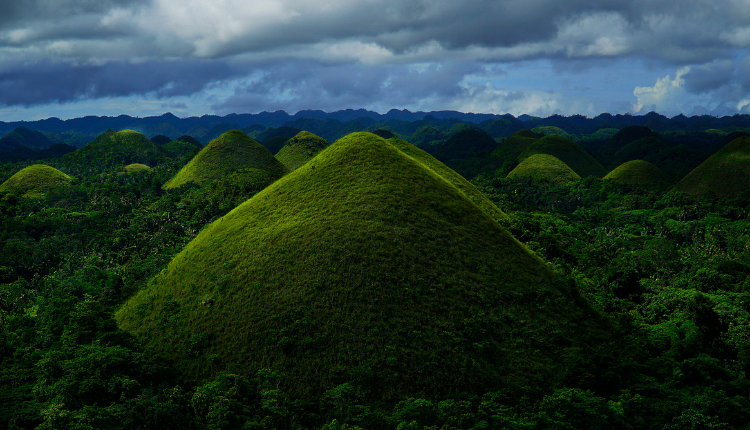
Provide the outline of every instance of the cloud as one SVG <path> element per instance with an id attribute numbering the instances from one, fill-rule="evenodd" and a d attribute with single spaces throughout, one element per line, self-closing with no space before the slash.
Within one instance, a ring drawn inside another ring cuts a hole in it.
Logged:
<path id="1" fill-rule="evenodd" d="M 657 80 L 655 85 L 651 87 L 643 87 L 639 86 L 634 89 L 633 94 L 636 97 L 637 101 L 634 107 L 634 112 L 640 112 L 645 109 L 652 111 L 664 112 L 671 109 L 677 99 L 684 94 L 684 81 L 683 76 L 690 71 L 690 67 L 684 67 L 677 70 L 674 79 L 669 75 Z"/>

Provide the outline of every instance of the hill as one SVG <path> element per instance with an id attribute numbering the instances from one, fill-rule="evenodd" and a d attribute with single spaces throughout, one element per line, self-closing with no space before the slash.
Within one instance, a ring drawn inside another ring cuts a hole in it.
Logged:
<path id="1" fill-rule="evenodd" d="M 164 189 L 176 188 L 189 182 L 193 182 L 199 185 L 204 185 L 214 180 L 222 178 L 233 172 L 248 169 L 259 170 L 265 172 L 275 180 L 284 175 L 288 170 L 265 148 L 256 141 L 239 130 L 229 130 L 213 140 L 205 147 L 171 179 L 163 185 Z"/>
<path id="2" fill-rule="evenodd" d="M 444 144 L 434 149 L 433 155 L 438 159 L 442 161 L 452 160 L 466 158 L 479 153 L 488 152 L 494 150 L 498 144 L 489 134 L 482 130 L 474 128 L 467 128 L 457 132 L 447 139 Z"/>
<path id="3" fill-rule="evenodd" d="M 623 128 L 619 131 L 608 141 L 600 147 L 598 153 L 604 156 L 611 156 L 630 143 L 643 138 L 649 138 L 660 139 L 659 135 L 652 131 L 652 130 L 645 126 L 630 125 Z"/>
<path id="4" fill-rule="evenodd" d="M 65 155 L 63 159 L 64 163 L 72 169 L 81 173 L 105 171 L 116 167 L 136 163 L 155 165 L 167 158 L 168 154 L 159 146 L 140 133 L 132 130 L 113 131 L 108 130 L 93 141 L 73 152 Z"/>
<path id="5" fill-rule="evenodd" d="M 366 381 L 366 398 L 393 400 L 408 395 L 433 396 L 456 392 L 479 393 L 514 386 L 550 384 L 553 376 L 567 366 L 561 347 L 580 347 L 576 336 L 600 333 L 587 308 L 568 294 L 567 286 L 559 282 L 549 268 L 434 170 L 372 133 L 354 133 L 337 141 L 300 168 L 282 178 L 206 228 L 148 286 L 127 302 L 115 315 L 120 326 L 142 339 L 153 350 L 173 360 L 190 376 L 199 377 L 225 370 L 252 375 L 264 367 L 286 375 L 293 395 L 315 397 L 348 381 Z"/>
<path id="6" fill-rule="evenodd" d="M 633 160 L 641 160 L 655 158 L 659 157 L 659 153 L 665 153 L 670 150 L 670 145 L 658 137 L 648 136 L 632 141 L 615 152 L 611 159 L 614 165 L 619 165 L 625 162 Z"/>
<path id="7" fill-rule="evenodd" d="M 150 171 L 152 170 L 149 166 L 142 164 L 136 163 L 125 166 L 122 171 L 125 173 L 134 173 L 146 171 Z"/>
<path id="8" fill-rule="evenodd" d="M 525 130 L 520 130 L 503 140 L 491 154 L 492 158 L 497 160 L 502 163 L 509 160 L 516 161 L 519 155 L 525 151 L 531 144 L 545 136 L 534 132 L 530 130 L 524 129 Z"/>
<path id="9" fill-rule="evenodd" d="M 162 148 L 171 156 L 179 158 L 190 156 L 198 152 L 202 147 L 199 141 L 189 136 L 182 136 L 177 139 L 171 141 L 163 145 Z"/>
<path id="10" fill-rule="evenodd" d="M 603 177 L 607 172 L 601 164 L 576 143 L 561 136 L 551 135 L 542 138 L 529 145 L 525 151 L 518 157 L 518 161 L 522 161 L 535 154 L 547 154 L 555 157 L 567 165 L 572 169 L 582 178 L 593 176 L 599 178 Z"/>
<path id="11" fill-rule="evenodd" d="M 8 151 L 18 147 L 25 147 L 33 149 L 45 149 L 51 146 L 53 143 L 49 138 L 42 133 L 38 131 L 31 130 L 23 126 L 20 126 L 5 135 L 4 137 L 0 138 L 0 151 Z"/>
<path id="12" fill-rule="evenodd" d="M 630 184 L 641 185 L 656 183 L 663 183 L 669 181 L 664 172 L 651 163 L 643 160 L 632 160 L 622 164 L 607 174 L 603 179 L 616 181 Z"/>
<path id="13" fill-rule="evenodd" d="M 712 192 L 721 197 L 732 198 L 747 194 L 750 189 L 750 137 L 740 137 L 729 143 L 693 170 L 677 184 L 676 189 L 687 193 L 698 195 Z"/>
<path id="14" fill-rule="evenodd" d="M 525 159 L 515 168 L 508 174 L 507 178 L 512 178 L 527 177 L 535 180 L 548 182 L 556 185 L 560 185 L 580 180 L 580 176 L 573 171 L 572 169 L 563 162 L 553 156 L 546 154 L 535 154 Z"/>
<path id="15" fill-rule="evenodd" d="M 326 140 L 312 133 L 306 131 L 302 131 L 292 138 L 287 141 L 284 147 L 282 147 L 276 155 L 276 158 L 291 171 L 294 170 L 314 157 L 329 144 Z"/>
<path id="16" fill-rule="evenodd" d="M 71 177 L 57 169 L 46 165 L 36 164 L 22 169 L 0 185 L 0 192 L 11 192 L 21 194 L 25 197 L 38 197 L 43 195 L 45 191 L 51 188 L 68 185 L 71 181 Z"/>

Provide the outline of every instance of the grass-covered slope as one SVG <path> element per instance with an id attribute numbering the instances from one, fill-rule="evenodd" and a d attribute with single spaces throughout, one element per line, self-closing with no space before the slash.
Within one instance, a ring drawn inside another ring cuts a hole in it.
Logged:
<path id="1" fill-rule="evenodd" d="M 681 180 L 676 186 L 678 190 L 697 195 L 704 194 L 710 191 L 719 196 L 730 198 L 748 194 L 750 190 L 750 137 L 742 137 L 732 141 L 702 163 Z"/>
<path id="2" fill-rule="evenodd" d="M 151 171 L 152 170 L 149 166 L 142 164 L 138 163 L 134 163 L 124 167 L 123 170 L 126 173 L 134 173 L 147 171 Z"/>
<path id="3" fill-rule="evenodd" d="M 40 164 L 36 164 L 22 169 L 0 185 L 0 192 L 11 192 L 23 195 L 25 197 L 35 197 L 40 196 L 48 189 L 54 187 L 65 186 L 69 184 L 71 180 L 70 176 L 50 166 Z"/>
<path id="4" fill-rule="evenodd" d="M 472 184 L 462 176 L 441 162 L 425 151 L 397 137 L 388 139 L 389 143 L 407 155 L 418 161 L 450 183 L 463 194 L 466 198 L 474 203 L 494 220 L 506 219 L 507 215 L 503 212 Z"/>
<path id="5" fill-rule="evenodd" d="M 63 157 L 64 163 L 71 168 L 82 173 L 107 170 L 119 166 L 137 163 L 154 165 L 169 156 L 160 146 L 148 139 L 144 134 L 131 130 L 124 130 L 116 132 L 109 130 L 85 146 Z"/>
<path id="6" fill-rule="evenodd" d="M 188 183 L 193 182 L 199 185 L 204 185 L 214 180 L 222 178 L 233 172 L 250 169 L 264 171 L 274 179 L 278 179 L 288 171 L 267 149 L 241 131 L 237 130 L 229 130 L 213 140 L 205 147 L 171 179 L 162 187 L 166 189 L 175 188 Z"/>
<path id="7" fill-rule="evenodd" d="M 181 158 L 187 157 L 193 155 L 202 148 L 202 146 L 199 141 L 189 136 L 183 136 L 164 144 L 162 147 L 167 153 L 174 157 Z"/>
<path id="8" fill-rule="evenodd" d="M 586 310 L 565 294 L 552 271 L 441 175 L 387 141 L 370 133 L 354 133 L 337 141 L 300 168 L 282 178 L 206 228 L 143 290 L 126 303 L 115 315 L 120 326 L 141 338 L 151 349 L 176 360 L 182 370 L 195 377 L 225 370 L 252 375 L 265 367 L 284 374 L 297 395 L 316 396 L 345 382 L 366 381 L 367 397 L 392 400 L 405 395 L 435 395 L 460 392 L 481 393 L 506 386 L 545 385 L 566 365 L 562 348 L 575 346 L 576 331 L 588 335 L 598 330 Z"/>
<path id="9" fill-rule="evenodd" d="M 607 174 L 603 179 L 608 180 L 612 180 L 625 183 L 637 185 L 642 185 L 667 182 L 668 178 L 660 169 L 651 163 L 643 160 L 632 160 L 622 164 Z"/>
<path id="10" fill-rule="evenodd" d="M 548 182 L 552 184 L 561 185 L 580 180 L 580 176 L 577 174 L 568 166 L 563 162 L 553 156 L 546 154 L 535 154 L 525 159 L 515 168 L 508 174 L 508 178 L 521 177 L 527 177 L 535 180 Z"/>
<path id="11" fill-rule="evenodd" d="M 567 165 L 581 177 L 584 178 L 590 176 L 601 178 L 607 173 L 604 167 L 589 154 L 584 149 L 574 142 L 561 136 L 551 135 L 542 138 L 534 142 L 530 145 L 519 155 L 518 160 L 522 161 L 535 154 L 547 154 L 555 157 Z"/>
<path id="12" fill-rule="evenodd" d="M 302 131 L 292 138 L 287 141 L 285 145 L 276 155 L 276 159 L 278 160 L 291 171 L 296 169 L 311 159 L 321 151 L 328 145 L 328 141 L 312 133 L 306 131 Z"/>

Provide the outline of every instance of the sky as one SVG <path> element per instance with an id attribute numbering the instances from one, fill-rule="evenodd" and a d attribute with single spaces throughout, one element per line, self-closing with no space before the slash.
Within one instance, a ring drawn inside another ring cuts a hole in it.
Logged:
<path id="1" fill-rule="evenodd" d="M 642 114 L 653 111 L 669 116 L 707 114 L 717 116 L 750 113 L 750 0 L 160 0 L 2 0 L 0 7 L 0 121 L 107 115 L 151 116 L 171 112 L 179 117 L 284 110 L 291 114 L 304 109 L 336 110 L 365 108 L 383 113 L 391 109 L 436 110 L 540 116 L 581 114 L 592 117 L 604 112 Z"/>

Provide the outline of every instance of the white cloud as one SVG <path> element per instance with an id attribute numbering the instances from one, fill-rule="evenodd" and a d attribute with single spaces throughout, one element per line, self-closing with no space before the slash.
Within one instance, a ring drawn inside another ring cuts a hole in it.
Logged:
<path id="1" fill-rule="evenodd" d="M 690 67 L 683 67 L 677 70 L 674 79 L 669 75 L 657 80 L 654 86 L 650 87 L 644 87 L 638 86 L 634 89 L 633 94 L 637 100 L 633 108 L 635 112 L 641 112 L 643 109 L 661 112 L 673 111 L 675 107 L 680 108 L 678 99 L 685 94 L 683 76 L 690 71 Z"/>

